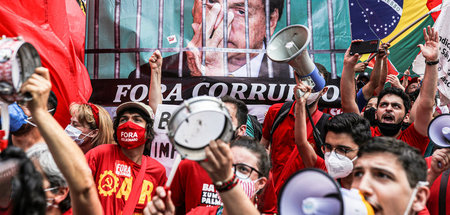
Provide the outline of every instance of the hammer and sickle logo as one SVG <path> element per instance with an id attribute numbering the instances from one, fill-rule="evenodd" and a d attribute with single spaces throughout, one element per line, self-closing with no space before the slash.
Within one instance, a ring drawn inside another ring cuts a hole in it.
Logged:
<path id="1" fill-rule="evenodd" d="M 110 170 L 105 170 L 100 176 L 98 187 L 99 194 L 104 196 L 106 197 L 112 195 L 115 191 L 116 193 L 117 188 L 119 185 L 119 178 Z"/>

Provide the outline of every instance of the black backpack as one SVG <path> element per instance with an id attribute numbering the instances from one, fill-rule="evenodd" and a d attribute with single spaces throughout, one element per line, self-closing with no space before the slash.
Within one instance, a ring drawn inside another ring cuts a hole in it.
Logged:
<path id="1" fill-rule="evenodd" d="M 319 149 L 321 149 L 321 144 L 326 141 L 325 140 L 325 124 L 331 116 L 330 114 L 324 113 L 323 114 L 319 120 L 318 120 L 317 124 L 313 126 L 313 133 L 316 146 L 316 152 L 319 156 L 323 158 L 324 157 L 323 152 Z M 270 132 L 271 137 L 278 126 L 286 117 L 290 111 L 291 107 L 292 107 L 294 102 L 293 101 L 289 101 L 284 103 L 278 112 L 276 116 Z M 311 124 L 313 122 L 311 118 L 311 116 L 309 116 Z"/>

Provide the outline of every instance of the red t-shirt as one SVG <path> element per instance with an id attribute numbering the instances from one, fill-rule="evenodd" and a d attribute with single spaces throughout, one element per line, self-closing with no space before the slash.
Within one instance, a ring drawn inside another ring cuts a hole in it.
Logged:
<path id="1" fill-rule="evenodd" d="M 430 214 L 439 214 L 439 196 L 441 195 L 440 190 L 442 179 L 443 174 L 449 174 L 448 170 L 446 170 L 442 174 L 438 176 L 431 186 L 430 191 L 430 195 L 427 201 L 427 207 L 429 210 Z M 445 210 L 446 208 L 445 214 L 450 214 L 450 192 L 449 187 L 450 189 L 450 183 L 449 185 L 450 180 L 448 180 L 444 183 L 447 183 L 447 187 L 445 191 Z M 430 168 L 431 164 L 431 162 L 432 156 L 425 158 L 428 168 Z"/>
<path id="2" fill-rule="evenodd" d="M 294 108 L 292 105 L 288 114 L 284 120 L 280 122 L 272 135 L 271 145 L 271 153 L 272 167 L 273 177 L 274 181 L 278 181 L 278 179 L 292 151 L 296 150 L 295 147 L 294 129 L 295 119 Z M 263 137 L 269 141 L 271 138 L 270 131 L 277 115 L 283 104 L 284 103 L 279 103 L 271 106 L 268 111 L 265 117 L 263 125 Z M 316 144 L 313 135 L 311 126 L 309 122 L 309 118 L 307 118 L 307 126 L 308 142 Z M 313 121 L 316 123 L 320 118 L 323 114 L 321 111 L 317 110 L 312 114 Z M 292 104 L 295 105 L 295 102 Z"/>
<path id="3" fill-rule="evenodd" d="M 219 206 L 206 207 L 207 206 L 200 206 L 191 210 L 190 212 L 186 213 L 186 215 L 216 215 L 218 210 Z"/>
<path id="4" fill-rule="evenodd" d="M 412 123 L 407 129 L 403 130 L 397 138 L 398 139 L 403 141 L 409 145 L 416 148 L 420 150 L 420 152 L 421 152 L 423 156 L 425 152 L 429 142 L 430 142 L 429 138 L 418 133 L 414 127 L 414 123 Z M 374 137 L 379 136 L 384 136 L 380 131 L 378 127 L 371 127 L 372 136 Z"/>
<path id="5" fill-rule="evenodd" d="M 119 146 L 111 144 L 106 144 L 95 147 L 86 154 L 86 158 L 92 172 L 97 188 L 99 194 L 99 198 L 104 210 L 105 214 L 121 214 L 126 202 L 130 196 L 131 191 L 135 180 L 138 175 L 141 166 L 132 161 L 121 152 Z M 147 165 L 138 202 L 135 208 L 134 213 L 142 214 L 147 202 L 150 201 L 155 192 L 155 188 L 158 186 L 164 186 L 167 179 L 164 167 L 157 161 L 147 156 Z"/>
<path id="6" fill-rule="evenodd" d="M 171 186 L 172 196 L 172 200 L 177 209 L 184 210 L 186 211 L 177 211 L 177 214 L 184 214 L 191 211 L 193 209 L 199 207 L 209 207 L 223 205 L 219 198 L 219 195 L 214 186 L 211 179 L 208 174 L 197 162 L 188 160 L 182 160 L 179 165 Z M 263 213 L 276 213 L 276 208 L 277 204 L 272 183 L 269 175 L 269 180 L 267 181 L 266 188 L 259 198 L 260 211 Z"/>
<path id="7" fill-rule="evenodd" d="M 297 149 L 297 147 L 296 146 L 294 150 L 291 154 L 287 162 L 285 167 L 280 175 L 279 179 L 275 184 L 275 193 L 277 197 L 281 191 L 282 188 L 285 183 L 289 178 L 291 175 L 300 170 L 305 168 L 305 167 Z M 317 156 L 317 159 L 314 168 L 320 169 L 326 172 L 327 172 L 325 161 L 321 157 Z"/>

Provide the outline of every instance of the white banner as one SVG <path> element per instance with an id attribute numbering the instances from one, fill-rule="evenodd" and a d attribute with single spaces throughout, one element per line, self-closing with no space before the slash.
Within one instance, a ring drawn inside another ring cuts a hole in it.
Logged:
<path id="1" fill-rule="evenodd" d="M 438 90 L 440 94 L 441 105 L 445 105 L 450 104 L 450 70 L 449 66 L 450 58 L 450 28 L 448 24 L 448 20 L 450 20 L 450 0 L 443 0 L 441 12 L 434 25 L 435 30 L 437 30 L 439 34 L 439 43 L 440 45 L 439 50 L 440 54 L 438 68 Z M 416 57 L 416 58 L 413 64 L 413 71 L 422 76 L 424 75 L 425 71 L 425 59 L 421 53 Z"/>

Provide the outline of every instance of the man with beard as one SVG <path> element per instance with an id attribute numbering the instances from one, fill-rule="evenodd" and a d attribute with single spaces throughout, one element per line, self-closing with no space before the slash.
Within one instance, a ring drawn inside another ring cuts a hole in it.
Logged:
<path id="1" fill-rule="evenodd" d="M 390 136 L 399 139 L 420 150 L 423 155 L 429 142 L 427 135 L 428 126 L 432 118 L 434 100 L 434 96 L 437 89 L 437 68 L 439 53 L 439 39 L 438 32 L 429 26 L 423 30 L 425 45 L 419 44 L 421 50 L 426 61 L 426 69 L 421 91 L 414 105 L 411 109 L 410 116 L 415 121 L 406 130 L 401 130 L 405 118 L 410 108 L 411 103 L 407 94 L 400 89 L 394 88 L 386 88 L 379 93 L 378 98 L 377 109 L 375 115 L 377 125 L 371 128 L 373 136 Z M 350 56 L 347 51 L 344 57 L 344 70 L 351 68 L 351 70 L 359 57 L 356 55 Z M 345 105 L 349 106 L 348 103 L 354 101 L 353 99 L 347 99 Z M 350 96 L 342 91 L 341 96 Z M 341 100 L 344 104 L 344 99 Z M 354 107 L 352 110 L 356 110 Z M 356 106 L 356 104 L 351 105 Z"/>

